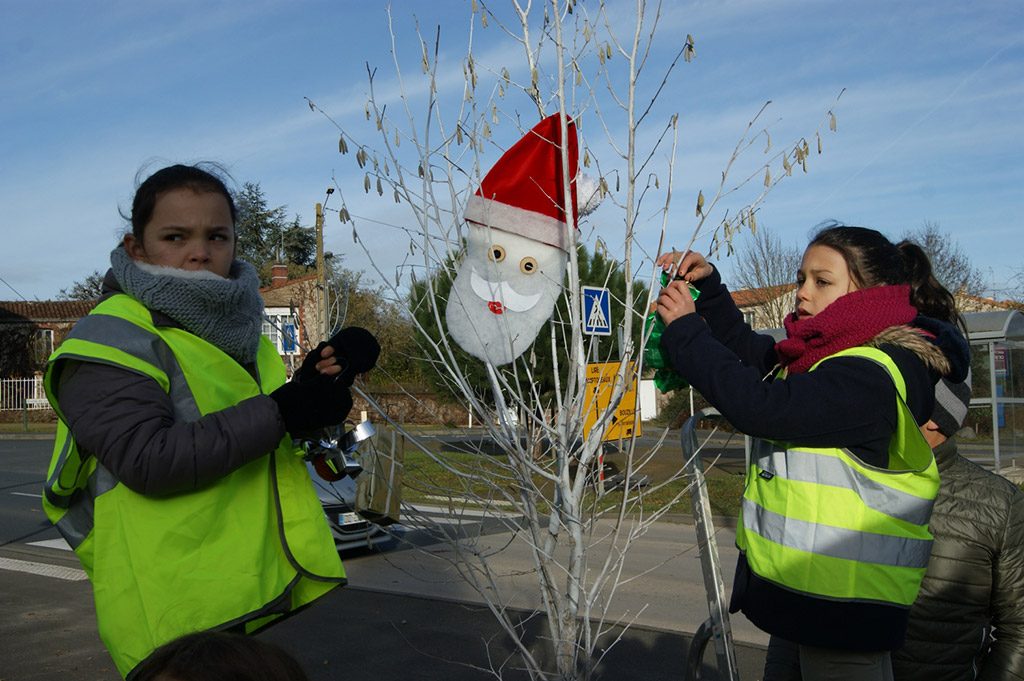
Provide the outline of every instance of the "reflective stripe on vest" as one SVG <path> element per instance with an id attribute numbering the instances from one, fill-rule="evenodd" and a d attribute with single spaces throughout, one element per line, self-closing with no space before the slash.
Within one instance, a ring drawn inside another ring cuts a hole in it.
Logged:
<path id="1" fill-rule="evenodd" d="M 831 356 L 858 356 L 874 361 L 886 369 L 897 391 L 897 425 L 889 445 L 890 469 L 868 466 L 847 450 L 778 444 L 764 441 L 756 442 L 747 477 L 736 545 L 744 552 L 751 571 L 787 589 L 829 599 L 880 602 L 909 607 L 916 597 L 929 558 L 932 539 L 926 528 L 938 487 L 937 468 L 930 450 L 905 403 L 906 386 L 894 362 L 883 352 L 873 348 L 852 348 Z"/>
<path id="2" fill-rule="evenodd" d="M 192 422 L 198 420 L 201 415 L 185 379 L 181 368 L 174 354 L 161 337 L 125 319 L 109 315 L 88 315 L 76 324 L 67 339 L 83 341 L 121 350 L 152 367 L 153 371 L 143 372 L 158 381 L 169 393 L 174 407 L 176 419 Z M 73 355 L 73 349 L 55 354 L 55 358 Z M 161 380 L 160 374 L 167 377 Z"/>
<path id="3" fill-rule="evenodd" d="M 787 480 L 807 482 L 849 489 L 856 493 L 867 507 L 915 525 L 927 524 L 932 511 L 933 500 L 923 498 L 888 487 L 870 478 L 837 458 L 795 448 L 784 451 L 773 451 L 766 456 L 757 458 L 759 467 L 770 474 Z"/>
<path id="4" fill-rule="evenodd" d="M 864 532 L 798 520 L 768 511 L 746 498 L 742 503 L 744 526 L 772 542 L 809 553 L 856 561 L 910 568 L 925 568 L 929 560 L 932 541 Z"/>

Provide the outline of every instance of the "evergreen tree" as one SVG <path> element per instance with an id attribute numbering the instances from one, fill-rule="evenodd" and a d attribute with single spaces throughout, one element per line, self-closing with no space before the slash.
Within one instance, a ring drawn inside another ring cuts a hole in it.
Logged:
<path id="1" fill-rule="evenodd" d="M 285 206 L 270 208 L 259 183 L 246 182 L 240 191 L 234 195 L 237 212 L 236 226 L 236 257 L 253 265 L 260 271 L 262 284 L 268 284 L 270 265 L 277 262 L 309 268 L 315 264 L 316 241 L 314 228 L 301 226 L 299 216 L 288 224 Z"/>

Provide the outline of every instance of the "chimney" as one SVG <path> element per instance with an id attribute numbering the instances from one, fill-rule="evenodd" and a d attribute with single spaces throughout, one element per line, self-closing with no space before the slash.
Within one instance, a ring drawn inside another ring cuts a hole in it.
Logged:
<path id="1" fill-rule="evenodd" d="M 271 288 L 277 288 L 288 281 L 287 265 L 283 264 L 273 264 L 271 272 Z"/>

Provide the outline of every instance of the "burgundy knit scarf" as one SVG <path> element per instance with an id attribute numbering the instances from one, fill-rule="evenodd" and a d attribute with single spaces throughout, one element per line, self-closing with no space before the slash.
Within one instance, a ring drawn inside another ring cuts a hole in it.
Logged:
<path id="1" fill-rule="evenodd" d="M 860 289 L 841 296 L 813 317 L 798 319 L 795 313 L 787 316 L 784 323 L 788 338 L 777 343 L 775 347 L 779 362 L 791 373 L 805 372 L 818 361 L 841 350 L 864 344 L 886 328 L 911 322 L 918 312 L 909 302 L 910 287 L 906 285 L 893 285 Z"/>

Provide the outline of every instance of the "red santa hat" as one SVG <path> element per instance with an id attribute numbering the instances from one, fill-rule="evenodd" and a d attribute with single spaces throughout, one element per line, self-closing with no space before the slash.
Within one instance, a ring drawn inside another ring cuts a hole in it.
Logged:
<path id="1" fill-rule="evenodd" d="M 552 114 L 539 123 L 503 154 L 484 178 L 479 189 L 469 200 L 465 212 L 465 219 L 476 224 L 520 235 L 568 251 L 568 241 L 564 200 L 560 114 Z M 567 119 L 567 152 L 573 221 L 574 226 L 578 216 L 576 179 L 578 167 L 578 145 L 576 127 L 573 119 Z"/>

